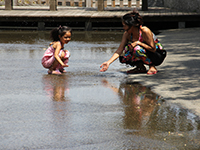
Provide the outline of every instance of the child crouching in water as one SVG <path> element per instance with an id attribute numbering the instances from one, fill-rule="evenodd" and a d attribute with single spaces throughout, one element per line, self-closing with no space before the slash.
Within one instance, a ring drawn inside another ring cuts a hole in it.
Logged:
<path id="1" fill-rule="evenodd" d="M 49 69 L 48 72 L 48 74 L 58 74 L 56 75 L 66 72 L 63 67 L 68 67 L 68 60 L 70 55 L 69 51 L 65 50 L 64 49 L 64 44 L 66 44 L 71 40 L 71 36 L 72 32 L 71 28 L 66 26 L 61 26 L 58 28 L 56 28 L 51 31 L 51 37 L 53 41 L 54 42 L 50 43 L 51 46 L 46 50 L 42 58 L 42 63 L 43 67 Z"/>

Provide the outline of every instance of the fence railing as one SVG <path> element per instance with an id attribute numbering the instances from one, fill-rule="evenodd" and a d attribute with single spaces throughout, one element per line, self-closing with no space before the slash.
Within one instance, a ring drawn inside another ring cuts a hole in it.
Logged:
<path id="1" fill-rule="evenodd" d="M 97 8 L 98 6 L 98 1 L 96 0 L 57 0 L 57 5 L 60 6 L 71 6 L 84 7 L 88 7 Z M 140 7 L 142 3 L 141 0 L 104 0 L 104 7 L 130 7 L 135 6 Z"/>
<path id="2" fill-rule="evenodd" d="M 100 11 L 102 11 L 105 9 L 103 8 L 110 7 L 114 8 L 119 7 L 119 8 L 128 7 L 132 7 L 134 6 L 138 8 L 142 6 L 142 10 L 147 10 L 148 8 L 148 0 L 0 0 L 0 5 L 5 5 L 5 9 L 8 10 L 12 10 L 13 8 L 13 6 L 40 6 L 45 5 L 50 7 L 50 10 L 57 10 L 57 6 L 70 6 L 75 7 L 73 6 L 80 7 L 87 7 L 96 8 Z"/>

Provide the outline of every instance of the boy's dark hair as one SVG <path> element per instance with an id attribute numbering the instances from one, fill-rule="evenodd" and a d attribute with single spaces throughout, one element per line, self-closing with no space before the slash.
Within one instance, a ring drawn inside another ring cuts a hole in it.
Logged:
<path id="1" fill-rule="evenodd" d="M 67 33 L 65 32 L 69 32 L 68 31 L 72 33 L 72 29 L 70 27 L 66 26 L 59 26 L 59 27 L 52 30 L 50 34 L 51 39 L 54 41 L 59 41 L 60 40 L 59 35 L 60 35 L 61 37 Z"/>
<path id="2" fill-rule="evenodd" d="M 125 14 L 122 18 L 122 22 L 123 20 L 125 24 L 129 26 L 134 26 L 138 27 L 143 24 L 143 19 L 140 15 L 136 10 L 133 10 L 133 12 Z"/>

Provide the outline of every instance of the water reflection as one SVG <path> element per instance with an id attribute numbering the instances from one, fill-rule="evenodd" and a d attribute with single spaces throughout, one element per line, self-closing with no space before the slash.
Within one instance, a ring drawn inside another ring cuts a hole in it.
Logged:
<path id="1" fill-rule="evenodd" d="M 117 93 L 120 98 L 123 106 L 124 104 L 123 128 L 127 130 L 127 134 L 139 135 L 153 139 L 163 140 L 169 143 L 173 143 L 175 145 L 182 146 L 184 147 L 186 145 L 193 149 L 200 148 L 200 144 L 197 139 L 200 139 L 200 134 L 199 130 L 200 125 L 199 118 L 188 110 L 182 108 L 172 104 L 168 103 L 159 96 L 151 91 L 150 88 L 143 86 L 139 83 L 130 83 L 122 82 L 118 88 L 109 83 L 106 79 L 101 82 L 107 87 L 111 89 Z"/>
<path id="2" fill-rule="evenodd" d="M 113 91 L 118 92 L 118 94 L 124 106 L 124 114 L 125 112 L 124 119 L 124 128 L 127 129 L 139 129 L 142 127 L 146 126 L 147 122 L 148 122 L 151 115 L 154 109 L 157 105 L 157 101 L 158 101 L 160 97 L 154 93 L 148 88 L 144 86 L 143 86 L 139 83 L 125 84 L 127 83 L 121 83 L 118 89 L 107 82 L 107 80 L 103 80 L 104 85 L 105 85 L 113 90 Z"/>
<path id="3" fill-rule="evenodd" d="M 154 92 L 153 94 L 150 90 L 138 83 L 136 84 L 124 84 L 120 85 L 119 92 L 119 94 L 123 103 L 125 104 L 125 114 L 124 118 L 125 128 L 132 129 L 138 129 L 142 127 L 143 126 L 145 126 L 148 121 L 150 116 L 156 105 L 157 99 L 158 101 L 158 97 Z"/>
<path id="4" fill-rule="evenodd" d="M 68 83 L 69 77 L 70 76 L 64 75 L 60 76 L 52 75 L 44 75 L 43 78 L 44 89 L 49 97 L 54 101 L 65 101 L 69 99 L 67 98 L 69 97 L 65 96 L 65 93 L 69 91 Z"/>
<path id="5" fill-rule="evenodd" d="M 44 91 L 46 91 L 47 95 L 51 101 L 49 101 L 49 111 L 48 111 L 50 118 L 51 125 L 50 126 L 50 130 L 48 136 L 49 139 L 55 143 L 59 143 L 63 141 L 63 137 L 67 137 L 68 135 L 68 131 L 70 119 L 71 119 L 69 114 L 70 112 L 71 106 L 71 102 L 68 97 L 69 88 L 68 83 L 70 77 L 66 74 L 62 75 L 58 75 L 60 76 L 54 75 L 43 75 L 42 81 L 44 85 Z"/>

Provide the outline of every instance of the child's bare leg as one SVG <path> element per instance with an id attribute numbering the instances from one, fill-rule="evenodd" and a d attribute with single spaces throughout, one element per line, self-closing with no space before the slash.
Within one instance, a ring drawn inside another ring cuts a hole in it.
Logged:
<path id="1" fill-rule="evenodd" d="M 55 60 L 50 68 L 49 67 L 48 74 L 61 74 L 59 70 L 58 71 L 57 67 L 59 64 L 57 60 Z"/>
<path id="2" fill-rule="evenodd" d="M 68 56 L 66 59 L 66 54 L 67 50 L 66 50 L 62 52 L 61 55 L 61 59 L 64 63 L 65 64 L 69 63 L 68 62 Z M 61 64 L 59 68 L 60 72 L 65 73 L 66 72 L 62 66 L 61 67 Z"/>
<path id="3" fill-rule="evenodd" d="M 59 71 L 63 73 L 64 73 L 68 72 L 60 65 L 59 66 Z M 64 64 L 67 64 L 68 60 L 69 59 L 65 59 L 63 60 Z"/>

